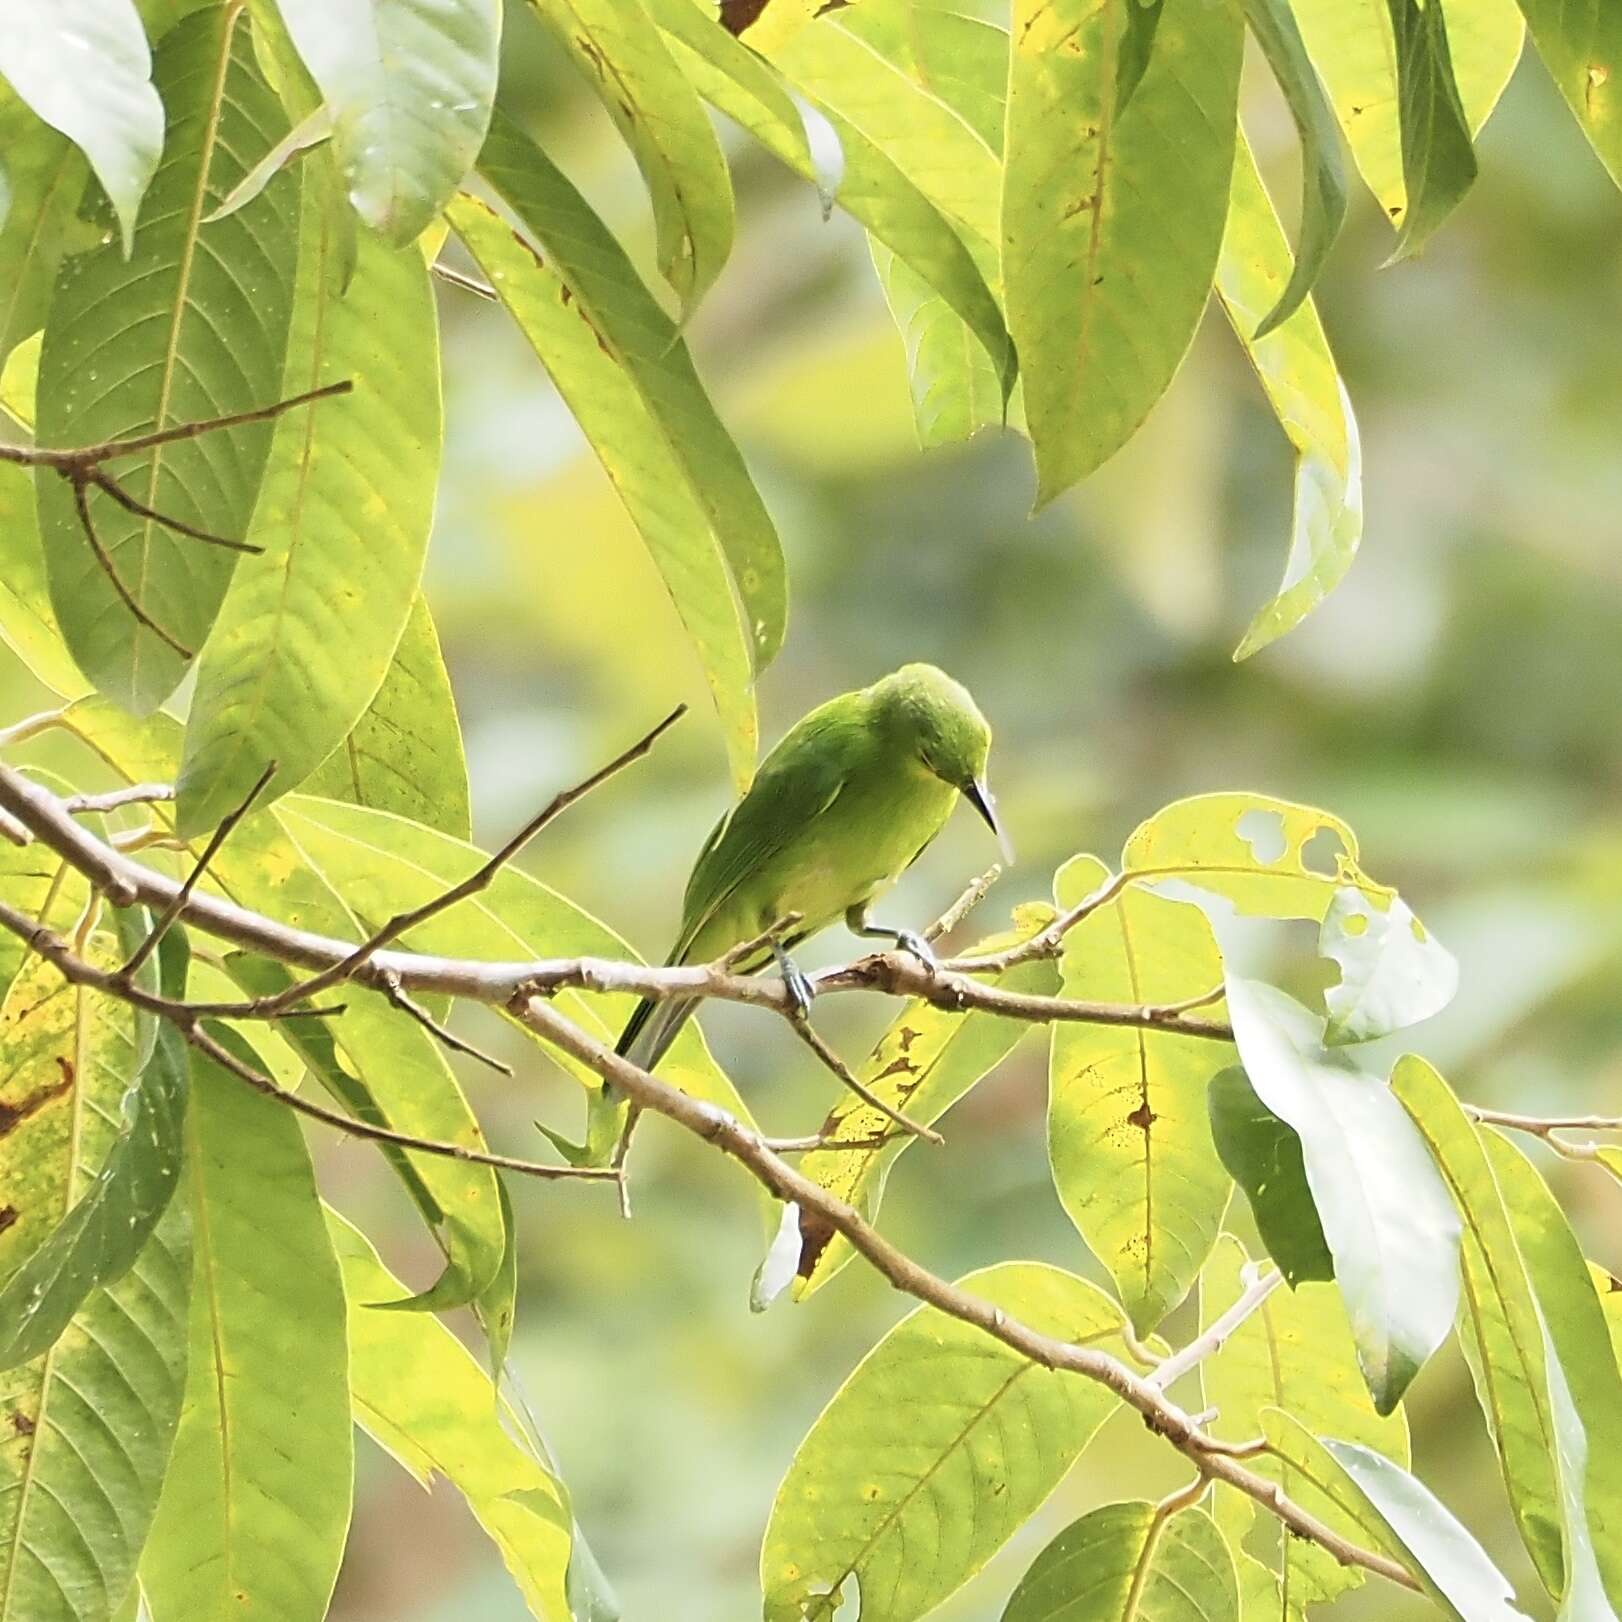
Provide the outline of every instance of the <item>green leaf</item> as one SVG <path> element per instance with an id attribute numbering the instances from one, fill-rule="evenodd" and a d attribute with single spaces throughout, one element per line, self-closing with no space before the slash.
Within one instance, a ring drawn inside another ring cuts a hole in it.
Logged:
<path id="1" fill-rule="evenodd" d="M 1293 272 L 1277 303 L 1252 334 L 1258 340 L 1282 324 L 1302 304 L 1316 283 L 1343 222 L 1348 201 L 1334 112 L 1308 55 L 1289 0 L 1244 0 L 1244 11 L 1251 31 L 1267 58 L 1297 126 L 1301 145 L 1303 197 L 1300 228 Z"/>
<path id="2" fill-rule="evenodd" d="M 202 228 L 199 219 L 241 178 L 243 154 L 274 138 L 285 126 L 280 106 L 256 68 L 247 32 L 227 7 L 193 14 L 169 33 L 157 51 L 156 78 L 170 116 L 169 139 L 128 261 L 113 242 L 64 262 L 57 277 L 41 358 L 38 436 L 44 445 L 73 446 L 268 405 L 280 397 L 295 260 L 296 176 L 283 175 L 240 214 Z M 131 615 L 91 551 L 65 481 L 45 474 L 38 481 L 40 526 L 54 607 L 74 658 L 99 689 L 141 713 L 156 707 L 179 681 L 187 660 Z M 98 491 L 87 495 L 100 540 L 132 595 L 167 634 L 195 653 L 213 621 L 237 555 L 129 514 Z M 267 422 L 201 436 L 121 460 L 113 468 L 129 494 L 170 517 L 237 540 L 248 526 L 270 440 Z"/>
<path id="3" fill-rule="evenodd" d="M 40 351 L 44 332 L 37 331 L 17 344 L 0 369 L 0 407 L 21 426 L 31 432 L 34 426 Z"/>
<path id="4" fill-rule="evenodd" d="M 494 1542 L 533 1614 L 545 1622 L 571 1622 L 564 1586 L 570 1555 L 570 1513 L 563 1485 L 504 1428 L 495 1390 L 472 1356 L 437 1318 L 372 1312 L 366 1303 L 399 1294 L 401 1287 L 363 1235 L 330 1209 L 328 1221 L 349 1301 L 350 1382 L 356 1422 L 425 1487 L 440 1474 L 463 1494 L 478 1523 Z"/>
<path id="5" fill-rule="evenodd" d="M 56 1341 L 92 1290 L 116 1282 L 130 1270 L 167 1207 L 180 1177 L 189 1074 L 187 1045 L 175 1025 L 160 1022 L 149 1058 L 121 1101 L 117 1135 L 87 1190 L 0 1290 L 0 1370 L 10 1369 L 43 1353 Z M 183 930 L 172 929 L 163 944 L 165 995 L 184 996 L 188 955 Z"/>
<path id="6" fill-rule="evenodd" d="M 649 548 L 704 667 L 724 733 L 735 783 L 741 791 L 753 771 L 758 725 L 752 693 L 754 637 L 739 612 L 725 550 L 709 510 L 695 492 L 690 468 L 678 459 L 644 392 L 644 386 L 593 322 L 568 275 L 512 233 L 485 204 L 464 194 L 447 211 L 454 229 L 486 273 L 591 442 Z"/>
<path id="7" fill-rule="evenodd" d="M 972 1327 L 922 1307 L 891 1330 L 854 1371 L 800 1444 L 774 1502 L 761 1558 L 766 1622 L 832 1620 L 849 1578 L 860 1588 L 863 1622 L 904 1622 L 922 1616 L 971 1577 L 1047 1498 L 1116 1401 L 1099 1385 L 1034 1364 Z M 1046 1264 L 1009 1262 L 970 1275 L 959 1283 L 1038 1329 L 1067 1341 L 1087 1344 L 1115 1336 L 1122 1325 L 1118 1309 L 1096 1287 Z"/>
<path id="8" fill-rule="evenodd" d="M 1227 983 L 1228 1007 L 1241 1060 L 1259 1098 L 1300 1136 L 1306 1173 L 1349 1315 L 1362 1369 L 1379 1412 L 1388 1414 L 1452 1325 L 1459 1295 L 1460 1221 L 1422 1138 L 1383 1080 L 1357 1069 L 1340 1051 L 1322 1047 L 1322 1021 L 1272 986 L 1230 976 Z"/>
<path id="9" fill-rule="evenodd" d="M 84 152 L 113 205 L 120 224 L 124 254 L 129 255 L 139 206 L 153 177 L 164 141 L 164 106 L 152 82 L 151 56 L 139 16 L 130 0 L 81 0 L 69 7 L 56 0 L 17 0 L 0 35 L 0 73 L 45 122 L 64 134 Z"/>
<path id="10" fill-rule="evenodd" d="M 22 848 L 0 839 L 0 896 L 11 906 L 63 934 L 69 932 L 83 912 L 89 889 L 79 873 L 53 854 L 46 853 L 37 841 Z M 33 956 L 19 937 L 0 928 L 0 999 L 5 995 L 18 971 Z M 73 787 L 47 772 L 31 769 L 27 774 L 61 795 L 71 793 Z"/>
<path id="11" fill-rule="evenodd" d="M 716 279 L 732 247 L 734 204 L 729 172 L 718 139 L 696 92 L 680 71 L 641 0 L 531 0 L 538 14 L 552 27 L 586 80 L 594 87 L 633 154 L 652 198 L 659 269 L 679 297 L 684 322 Z"/>
<path id="12" fill-rule="evenodd" d="M 393 249 L 363 234 L 346 292 L 341 285 L 339 257 L 318 188 L 310 187 L 304 200 L 301 256 L 283 393 L 289 396 L 350 378 L 355 391 L 286 415 L 278 423 L 248 538 L 265 552 L 240 561 L 199 664 L 178 788 L 177 825 L 184 836 L 208 830 L 238 805 L 269 763 L 277 766 L 260 804 L 304 780 L 356 726 L 384 679 L 416 597 L 432 522 L 442 431 L 437 323 L 427 267 L 415 247 Z"/>
<path id="13" fill-rule="evenodd" d="M 1600 0 L 1573 5 L 1564 0 L 1519 0 L 1535 46 L 1597 156 L 1617 183 L 1622 186 L 1622 12 Z"/>
<path id="14" fill-rule="evenodd" d="M 463 840 L 470 836 L 471 816 L 467 767 L 456 706 L 427 598 L 418 592 L 378 693 L 344 740 L 301 786 L 305 792 L 395 813 Z"/>
<path id="15" fill-rule="evenodd" d="M 1622 1282 L 1605 1268 L 1590 1262 L 1589 1267 L 1590 1276 L 1599 1299 L 1617 1361 L 1622 1366 Z"/>
<path id="16" fill-rule="evenodd" d="M 1297 624 L 1323 600 L 1350 568 L 1363 532 L 1361 447 L 1357 423 L 1311 296 L 1264 338 L 1254 336 L 1268 311 L 1276 305 L 1293 274 L 1294 258 L 1242 132 L 1237 146 L 1227 220 L 1215 283 L 1223 308 L 1257 374 L 1272 410 L 1297 454 L 1289 552 L 1280 589 L 1254 616 L 1233 656 L 1246 659 Z"/>
<path id="17" fill-rule="evenodd" d="M 1306 1177 L 1300 1136 L 1261 1103 L 1242 1067 L 1232 1066 L 1212 1077 L 1208 1095 L 1213 1142 L 1223 1164 L 1247 1197 L 1261 1240 L 1291 1288 L 1304 1281 L 1332 1281 L 1335 1269 Z"/>
<path id="18" fill-rule="evenodd" d="M 547 259 L 578 300 L 578 316 L 594 329 L 637 394 L 676 472 L 685 481 L 722 551 L 740 601 L 757 671 L 769 664 L 783 644 L 787 586 L 777 533 L 742 457 L 700 382 L 680 333 L 646 289 L 623 249 L 571 184 L 515 124 L 498 111 L 478 166 L 481 176 L 498 191 L 539 244 Z"/>
<path id="19" fill-rule="evenodd" d="M 1407 204 L 1392 262 L 1408 257 L 1420 249 L 1473 185 L 1478 170 L 1469 125 L 1454 76 L 1442 4 L 1417 5 L 1417 0 L 1388 0 L 1396 46 L 1404 181 Z"/>
<path id="20" fill-rule="evenodd" d="M 205 1059 L 199 1060 L 187 1131 L 194 1260 L 186 1402 L 152 1534 L 141 1560 L 141 1579 L 155 1615 L 204 1621 L 259 1614 L 279 1622 L 319 1622 L 326 1613 L 348 1529 L 353 1465 L 343 1288 L 298 1119 L 288 1108 L 255 1092 Z M 215 1032 L 247 1062 L 263 1065 L 232 1033 Z"/>
<path id="21" fill-rule="evenodd" d="M 1146 1502 L 1108 1503 L 1076 1520 L 1045 1547 L 1023 1577 L 1002 1614 L 1002 1622 L 1117 1622 L 1133 1618 L 1175 1618 L 1179 1622 L 1239 1622 L 1239 1596 L 1233 1559 L 1215 1522 L 1204 1510 L 1192 1507 L 1168 1516 Z"/>
<path id="22" fill-rule="evenodd" d="M 1455 1622 L 1525 1622 L 1524 1615 L 1512 1606 L 1513 1590 L 1476 1541 L 1424 1485 L 1393 1461 L 1361 1443 L 1317 1439 L 1291 1415 L 1273 1410 L 1263 1416 L 1264 1432 L 1273 1448 L 1340 1510 L 1362 1535 L 1359 1540 L 1405 1565 L 1424 1591 Z"/>
<path id="23" fill-rule="evenodd" d="M 956 1015 L 917 999 L 910 1001 L 879 1040 L 857 1074 L 872 1091 L 922 1124 L 933 1123 L 1005 1059 L 1030 1029 L 1025 1023 L 977 1011 Z M 821 1130 L 834 1144 L 889 1137 L 878 1147 L 813 1151 L 800 1160 L 801 1173 L 874 1221 L 891 1167 L 914 1140 L 907 1134 L 896 1134 L 891 1120 L 848 1093 L 832 1109 Z M 829 1281 L 854 1255 L 848 1242 L 810 1211 L 800 1210 L 795 1299 L 804 1300 Z M 1052 960 L 1036 959 L 984 982 L 1013 992 L 1054 994 L 1060 987 Z M 1014 928 L 977 942 L 965 955 L 1001 951 L 1044 927 L 1054 916 L 1047 907 L 1028 906 L 1017 909 Z"/>
<path id="24" fill-rule="evenodd" d="M 71 700 L 91 690 L 68 651 L 51 604 L 39 532 L 34 481 L 28 469 L 8 463 L 0 466 L 0 637 L 42 685 Z"/>
<path id="25" fill-rule="evenodd" d="M 276 0 L 285 25 L 334 116 L 333 143 L 353 207 L 369 227 L 397 249 L 411 243 L 437 216 L 473 165 L 485 133 L 496 88 L 501 12 L 498 0 L 384 0 L 334 8 L 325 0 Z"/>
<path id="26" fill-rule="evenodd" d="M 1375 905 L 1361 890 L 1350 886 L 1337 890 L 1322 920 L 1319 954 L 1340 964 L 1341 981 L 1324 992 L 1330 1018 L 1324 1039 L 1330 1045 L 1371 1040 L 1431 1018 L 1452 1000 L 1458 985 L 1458 962 L 1427 932 L 1400 897 L 1392 897 L 1385 908 Z"/>
<path id="27" fill-rule="evenodd" d="M 1055 1183 L 1065 1210 L 1113 1278 L 1137 1334 L 1146 1335 L 1188 1293 L 1216 1238 L 1232 1187 L 1212 1140 L 1205 1095 L 1212 1073 L 1232 1060 L 1229 1046 L 1203 1038 L 1134 1028 L 1058 1021 L 1052 1028 L 1048 1138 Z M 1210 991 L 1222 982 L 1222 963 L 1208 922 L 1197 907 L 1130 888 L 1066 933 L 1062 961 L 1062 989 L 1066 995 L 1142 1005 L 1175 1002 Z M 1096 857 L 1079 856 L 1064 864 L 1055 879 L 1055 904 L 1066 911 L 1106 880 L 1108 870 Z"/>
<path id="28" fill-rule="evenodd" d="M 1166 0 L 1151 65 L 1124 112 L 1116 104 L 1118 50 L 1131 0 L 1019 0 L 1015 6 L 1001 231 L 1009 326 L 1021 358 L 1025 411 L 1037 457 L 1039 506 L 1097 468 L 1133 434 L 1173 379 L 1206 306 L 1218 257 L 1234 150 L 1242 30 L 1236 8 L 1193 0 Z"/>

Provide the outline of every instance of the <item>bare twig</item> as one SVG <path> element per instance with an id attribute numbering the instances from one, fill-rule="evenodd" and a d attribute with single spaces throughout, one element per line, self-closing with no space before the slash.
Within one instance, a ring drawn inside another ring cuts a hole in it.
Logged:
<path id="1" fill-rule="evenodd" d="M 70 796 L 62 801 L 62 807 L 69 815 L 105 814 L 129 805 L 171 802 L 175 797 L 175 785 L 159 783 L 140 783 L 103 794 L 82 794 Z"/>
<path id="2" fill-rule="evenodd" d="M 183 658 L 189 660 L 193 657 L 192 651 L 169 632 L 150 615 L 135 597 L 118 571 L 115 561 L 98 534 L 88 505 L 87 480 L 83 477 L 69 477 L 76 509 L 81 525 L 98 564 L 133 617 Z"/>
<path id="3" fill-rule="evenodd" d="M 1206 1358 L 1218 1352 L 1235 1331 L 1257 1311 L 1284 1279 L 1277 1269 L 1268 1269 L 1252 1280 L 1232 1305 L 1204 1331 L 1177 1352 L 1162 1361 L 1147 1377 L 1148 1383 L 1160 1390 L 1166 1390 L 1178 1379 L 1199 1365 Z"/>
<path id="4" fill-rule="evenodd" d="M 1034 958 L 1059 956 L 1065 935 L 1094 912 L 1114 899 L 1140 874 L 1125 870 L 1108 878 L 1079 902 L 1037 933 L 999 953 L 951 960 L 943 966 L 964 973 L 999 974 L 1016 965 Z"/>
<path id="5" fill-rule="evenodd" d="M 433 273 L 448 284 L 458 287 L 488 301 L 499 302 L 499 295 L 492 286 L 443 263 L 436 261 L 431 267 Z"/>
<path id="6" fill-rule="evenodd" d="M 32 834 L 8 812 L 0 812 L 0 835 L 15 846 L 25 847 L 32 842 Z"/>
<path id="7" fill-rule="evenodd" d="M 950 933 L 958 927 L 987 894 L 1004 872 L 1000 864 L 993 864 L 988 870 L 972 880 L 948 909 L 922 932 L 922 939 L 932 942 Z"/>
<path id="8" fill-rule="evenodd" d="M 437 1020 L 401 987 L 397 975 L 385 974 L 383 978 L 384 991 L 392 1005 L 421 1025 L 447 1048 L 464 1054 L 508 1077 L 514 1074 L 511 1066 L 487 1053 Z M 283 1015 L 296 1013 L 301 1010 L 295 1008 L 282 1011 Z"/>
<path id="9" fill-rule="evenodd" d="M 761 1140 L 773 1153 L 852 1152 L 864 1152 L 880 1150 L 890 1144 L 910 1138 L 912 1134 L 904 1130 L 848 1139 L 842 1139 L 824 1132 L 796 1137 L 768 1137 Z"/>
<path id="10" fill-rule="evenodd" d="M 128 493 L 117 480 L 100 468 L 91 467 L 84 470 L 84 480 L 107 495 L 133 515 L 158 524 L 184 536 L 225 549 L 248 555 L 263 555 L 265 548 L 255 544 L 222 536 L 192 525 L 185 521 L 152 508 Z"/>
<path id="11" fill-rule="evenodd" d="M 729 973 L 759 952 L 785 937 L 803 920 L 799 912 L 790 912 L 777 919 L 764 931 L 732 946 L 713 965 L 719 973 Z"/>
<path id="12" fill-rule="evenodd" d="M 790 1020 L 792 1028 L 842 1084 L 865 1104 L 885 1117 L 905 1132 L 937 1145 L 944 1144 L 944 1138 L 933 1129 L 913 1119 L 885 1100 L 859 1079 L 833 1048 L 817 1033 L 807 1017 L 801 1016 Z"/>
<path id="13" fill-rule="evenodd" d="M 1592 1163 L 1602 1161 L 1602 1151 L 1609 1147 L 1594 1141 L 1574 1142 L 1559 1135 L 1563 1131 L 1597 1131 L 1611 1133 L 1622 1132 L 1622 1118 L 1596 1115 L 1538 1118 L 1465 1105 L 1466 1111 L 1476 1122 L 1535 1136 L 1556 1154 L 1569 1161 Z"/>

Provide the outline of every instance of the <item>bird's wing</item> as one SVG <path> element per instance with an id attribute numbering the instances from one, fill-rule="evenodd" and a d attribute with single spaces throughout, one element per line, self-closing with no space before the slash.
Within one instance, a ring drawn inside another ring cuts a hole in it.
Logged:
<path id="1" fill-rule="evenodd" d="M 793 728 L 767 757 L 741 802 L 718 822 L 696 860 L 685 894 L 682 929 L 671 961 L 682 962 L 700 932 L 742 882 L 779 852 L 785 844 L 827 811 L 847 781 L 849 752 L 844 734 L 863 725 L 865 718 L 836 708 L 837 701 L 812 712 Z"/>

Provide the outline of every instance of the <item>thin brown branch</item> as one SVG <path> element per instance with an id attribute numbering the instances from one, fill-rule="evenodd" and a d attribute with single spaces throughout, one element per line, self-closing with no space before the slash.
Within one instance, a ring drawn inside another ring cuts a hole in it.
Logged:
<path id="1" fill-rule="evenodd" d="M 922 932 L 922 939 L 932 942 L 950 933 L 958 927 L 984 898 L 1002 875 L 1003 869 L 1000 864 L 993 864 L 989 869 L 970 882 L 950 907 Z"/>
<path id="2" fill-rule="evenodd" d="M 421 1025 L 437 1040 L 450 1050 L 464 1054 L 509 1078 L 514 1074 L 511 1066 L 487 1053 L 437 1020 L 399 985 L 398 976 L 385 974 L 383 981 L 385 993 L 392 1005 Z M 281 1018 L 309 1011 L 295 1007 L 282 1011 Z"/>
<path id="3" fill-rule="evenodd" d="M 884 1099 L 861 1081 L 838 1054 L 812 1026 L 808 1017 L 802 1015 L 789 1020 L 793 1029 L 843 1085 L 866 1105 L 884 1116 L 905 1132 L 936 1145 L 944 1144 L 944 1138 L 933 1129 L 913 1119 Z"/>
<path id="4" fill-rule="evenodd" d="M 775 1154 L 823 1152 L 863 1152 L 879 1150 L 892 1143 L 908 1139 L 912 1134 L 903 1130 L 849 1139 L 843 1139 L 825 1132 L 794 1137 L 766 1137 L 761 1140 Z"/>
<path id="5" fill-rule="evenodd" d="M 89 508 L 86 479 L 81 476 L 69 479 L 80 524 L 98 564 L 133 617 L 183 658 L 189 660 L 194 656 L 192 651 L 155 620 L 134 596 L 118 571 L 115 561 L 98 534 Z"/>
<path id="6" fill-rule="evenodd" d="M 1079 902 L 1037 933 L 999 953 L 950 960 L 942 966 L 964 973 L 1000 974 L 1020 963 L 1036 958 L 1059 956 L 1066 934 L 1093 913 L 1114 899 L 1139 875 L 1124 870 L 1108 878 Z"/>
<path id="7" fill-rule="evenodd" d="M 1622 1132 L 1622 1117 L 1594 1115 L 1559 1117 L 1533 1117 L 1468 1105 L 1465 1109 L 1474 1121 L 1546 1138 L 1551 1132 L 1569 1130 L 1586 1130 L 1608 1132 Z"/>
<path id="8" fill-rule="evenodd" d="M 147 505 L 128 493 L 114 478 L 98 468 L 91 467 L 84 470 L 83 478 L 135 516 L 153 522 L 187 537 L 225 549 L 248 555 L 262 555 L 266 548 L 248 542 L 230 538 L 199 528 Z"/>
<path id="9" fill-rule="evenodd" d="M 121 789 L 102 794 L 82 794 L 70 796 L 62 801 L 63 808 L 69 815 L 104 814 L 130 805 L 171 802 L 175 797 L 175 785 L 162 783 L 137 783 Z"/>
<path id="10" fill-rule="evenodd" d="M 1147 1377 L 1148 1383 L 1165 1391 L 1177 1380 L 1220 1350 L 1237 1329 L 1252 1316 L 1283 1281 L 1283 1276 L 1277 1269 L 1269 1268 L 1252 1279 L 1233 1304 L 1198 1336 L 1159 1364 Z"/>
<path id="11" fill-rule="evenodd" d="M 32 843 L 32 836 L 27 828 L 8 812 L 0 812 L 0 835 L 15 846 L 24 847 Z"/>

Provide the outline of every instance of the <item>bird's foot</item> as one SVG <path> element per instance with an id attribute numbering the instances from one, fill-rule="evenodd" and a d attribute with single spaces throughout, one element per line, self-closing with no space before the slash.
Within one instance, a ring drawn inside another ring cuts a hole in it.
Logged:
<path id="1" fill-rule="evenodd" d="M 932 946 L 922 934 L 906 929 L 898 929 L 892 932 L 896 947 L 917 959 L 926 969 L 933 971 L 938 968 L 938 958 Z"/>
<path id="2" fill-rule="evenodd" d="M 811 981 L 780 946 L 774 944 L 774 951 L 780 976 L 790 1001 L 793 1017 L 803 1021 L 808 1019 L 815 994 L 815 989 Z"/>

